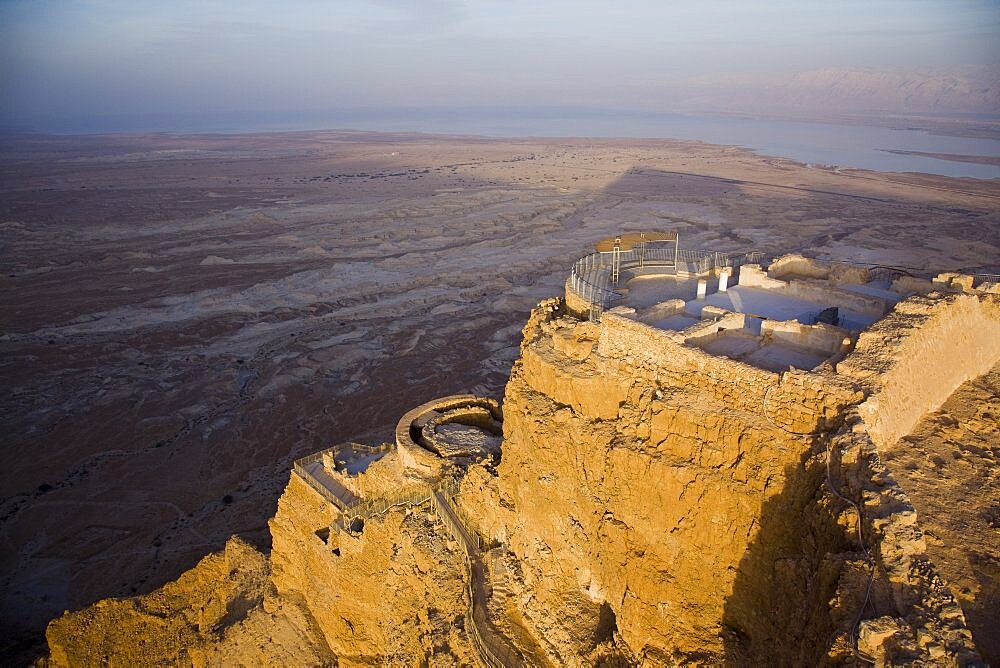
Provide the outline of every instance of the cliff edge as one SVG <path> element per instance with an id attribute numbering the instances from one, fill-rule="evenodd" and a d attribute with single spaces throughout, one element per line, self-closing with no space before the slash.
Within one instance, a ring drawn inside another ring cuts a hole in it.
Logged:
<path id="1" fill-rule="evenodd" d="M 358 472 L 337 463 L 335 454 L 310 460 L 316 474 L 294 470 L 270 525 L 274 547 L 267 558 L 236 539 L 180 578 L 148 596 L 103 601 L 50 623 L 48 665 L 134 664 L 217 665 L 274 663 L 308 665 L 660 665 L 677 663 L 883 665 L 919 662 L 968 665 L 982 661 L 962 608 L 936 565 L 909 495 L 882 458 L 962 384 L 991 370 L 1000 358 L 1000 297 L 994 294 L 934 293 L 905 300 L 842 360 L 808 371 L 771 372 L 688 345 L 676 337 L 611 310 L 596 323 L 573 315 L 563 300 L 545 300 L 532 313 L 504 396 L 501 448 L 471 457 L 472 447 L 436 453 L 421 445 L 421 429 L 450 424 L 453 405 L 408 419 L 392 444 Z M 496 420 L 487 410 L 469 408 L 481 425 Z"/>

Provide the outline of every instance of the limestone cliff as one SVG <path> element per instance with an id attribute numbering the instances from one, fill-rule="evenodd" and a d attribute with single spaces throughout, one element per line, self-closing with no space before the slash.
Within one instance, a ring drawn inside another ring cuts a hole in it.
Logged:
<path id="1" fill-rule="evenodd" d="M 467 665 L 473 661 L 463 628 L 466 609 L 464 594 L 464 569 L 461 554 L 429 516 L 427 507 L 409 511 L 395 510 L 366 521 L 361 532 L 329 531 L 336 512 L 295 474 L 279 502 L 277 514 L 271 521 L 273 582 L 280 595 L 302 601 L 315 617 L 316 623 L 342 665 L 388 662 L 395 665 L 417 665 L 428 659 L 439 665 Z"/>
<path id="2" fill-rule="evenodd" d="M 348 503 L 293 472 L 270 525 L 274 545 L 268 559 L 236 540 L 179 579 L 149 596 L 104 602 L 53 621 L 48 632 L 51 665 L 136 664 L 462 665 L 514 663 L 496 658 L 509 649 L 526 665 L 805 664 L 971 663 L 979 660 L 962 611 L 927 554 L 913 506 L 879 458 L 879 448 L 910 429 L 920 413 L 940 405 L 962 379 L 1000 358 L 998 296 L 934 295 L 908 301 L 837 367 L 775 373 L 707 353 L 621 314 L 605 313 L 598 324 L 573 316 L 562 300 L 548 300 L 533 311 L 504 396 L 502 452 L 478 461 L 448 458 L 421 448 L 411 437 L 433 421 L 402 419 L 395 448 L 361 473 L 331 472 Z M 933 362 L 943 336 L 985 341 L 967 365 Z M 916 363 L 945 379 L 936 391 L 911 387 Z M 954 326 L 957 320 L 972 323 L 973 334 Z M 914 412 L 906 396 L 918 397 L 922 408 Z"/>
<path id="3" fill-rule="evenodd" d="M 50 623 L 46 634 L 50 652 L 47 663 L 53 666 L 93 666 L 180 665 L 217 666 L 238 664 L 315 665 L 334 662 L 334 658 L 306 609 L 288 598 L 279 598 L 269 580 L 268 558 L 237 538 L 231 538 L 224 551 L 205 557 L 198 565 L 173 582 L 145 596 L 101 601 L 79 612 L 64 615 Z"/>
<path id="4" fill-rule="evenodd" d="M 527 328 L 520 361 L 516 364 L 506 391 L 504 456 L 495 490 L 505 519 L 483 528 L 509 546 L 524 570 L 523 601 L 528 618 L 559 663 L 577 663 L 609 615 L 631 653 L 650 662 L 742 660 L 750 657 L 783 656 L 793 662 L 811 662 L 823 654 L 833 627 L 826 609 L 840 571 L 835 557 L 848 543 L 834 513 L 816 504 L 823 467 L 824 440 L 817 436 L 792 432 L 776 421 L 798 420 L 808 427 L 826 419 L 855 396 L 851 389 L 806 390 L 812 401 L 783 406 L 784 389 L 776 377 L 712 377 L 708 355 L 693 358 L 688 369 L 674 363 L 672 374 L 644 359 L 641 351 L 626 357 L 601 356 L 597 327 L 541 309 Z M 754 382 L 762 383 L 739 401 L 725 400 Z M 772 399 L 767 413 L 760 402 L 769 391 Z M 551 609 L 570 610 L 572 614 L 551 616 Z"/>

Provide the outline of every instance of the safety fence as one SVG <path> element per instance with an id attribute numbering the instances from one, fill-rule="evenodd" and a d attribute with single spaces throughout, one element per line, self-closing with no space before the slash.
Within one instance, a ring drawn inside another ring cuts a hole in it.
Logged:
<path id="1" fill-rule="evenodd" d="M 973 286 L 976 287 L 984 283 L 1000 284 L 1000 274 L 993 274 L 978 273 L 972 274 L 973 278 Z"/>
<path id="2" fill-rule="evenodd" d="M 371 454 L 375 454 L 393 449 L 394 445 L 392 444 L 385 443 L 374 446 L 370 445 L 352 442 L 348 446 L 354 450 Z"/>
<path id="3" fill-rule="evenodd" d="M 343 511 L 356 502 L 357 497 L 345 487 L 339 486 L 343 489 L 335 489 L 316 478 L 308 469 L 310 465 L 321 462 L 325 453 L 333 452 L 330 450 L 324 450 L 296 460 L 293 465 L 294 471 L 311 487 L 325 499 Z"/>
<path id="4" fill-rule="evenodd" d="M 343 487 L 348 494 L 338 493 L 339 490 L 331 489 L 331 483 L 341 487 L 335 479 L 324 481 L 317 478 L 309 469 L 310 465 L 320 462 L 325 454 L 332 453 L 335 449 L 327 449 L 296 460 L 293 465 L 294 472 L 325 499 L 341 510 L 341 514 L 332 526 L 341 531 L 349 529 L 354 519 L 359 518 L 367 519 L 383 513 L 396 506 L 415 506 L 427 503 L 435 491 L 443 491 L 452 495 L 457 493 L 458 482 L 450 478 L 445 479 L 433 486 L 418 485 L 374 498 L 358 497 Z M 370 446 L 369 452 L 378 452 L 386 449 L 382 447 L 374 448 Z"/>
<path id="5" fill-rule="evenodd" d="M 474 538 L 468 522 L 462 518 L 459 510 L 452 500 L 453 495 L 437 490 L 431 497 L 431 501 L 439 518 L 455 539 L 462 546 L 469 577 L 465 594 L 469 623 L 468 628 L 471 639 L 479 657 L 488 668 L 507 668 L 524 665 L 524 658 L 513 648 L 503 641 L 492 630 L 488 617 L 485 566 L 482 562 L 478 535 Z"/>
<path id="6" fill-rule="evenodd" d="M 591 253 L 577 260 L 572 267 L 569 286 L 575 295 L 590 306 L 590 318 L 595 321 L 599 320 L 600 314 L 622 299 L 623 295 L 614 289 L 616 271 L 644 267 L 659 267 L 689 274 L 703 274 L 718 268 L 736 268 L 744 264 L 759 264 L 765 261 L 764 254 L 756 251 L 744 253 L 731 254 L 700 250 L 675 250 L 669 247 L 647 246 L 624 251 Z"/>

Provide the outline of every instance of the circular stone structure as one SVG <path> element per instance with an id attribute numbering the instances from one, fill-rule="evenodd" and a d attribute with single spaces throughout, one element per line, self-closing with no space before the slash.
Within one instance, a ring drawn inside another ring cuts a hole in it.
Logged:
<path id="1" fill-rule="evenodd" d="M 480 458 L 498 453 L 502 436 L 502 412 L 498 402 L 493 399 L 470 394 L 463 394 L 439 398 L 415 407 L 402 416 L 396 427 L 395 436 L 399 460 L 403 468 L 425 476 L 439 477 L 447 460 L 466 458 Z"/>

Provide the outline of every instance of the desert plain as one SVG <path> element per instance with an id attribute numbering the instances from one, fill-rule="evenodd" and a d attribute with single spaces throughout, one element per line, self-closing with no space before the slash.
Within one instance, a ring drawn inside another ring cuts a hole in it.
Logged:
<path id="1" fill-rule="evenodd" d="M 807 255 L 933 271 L 1000 272 L 1000 182 L 812 167 L 738 147 L 669 140 L 513 139 L 330 131 L 266 135 L 19 137 L 0 142 L 0 434 L 0 629 L 5 657 L 29 658 L 40 651 L 45 626 L 52 618 L 100 599 L 148 592 L 175 578 L 235 534 L 266 551 L 268 527 L 293 459 L 341 441 L 384 442 L 405 410 L 435 397 L 464 391 L 501 398 L 528 312 L 540 299 L 560 294 L 571 264 L 598 240 L 626 230 L 676 229 L 683 248 Z M 985 436 L 975 449 L 975 474 L 985 487 L 996 484 L 995 377 L 963 389 L 971 406 L 980 395 L 993 409 L 949 407 L 924 428 L 937 444 L 933 452 L 899 451 L 915 472 L 949 445 L 947 413 L 975 415 Z M 944 516 L 960 497 L 988 521 L 975 525 L 974 535 L 995 543 L 976 562 L 997 570 L 995 494 L 971 500 L 968 485 L 933 486 L 914 473 L 943 545 L 954 545 L 964 528 Z M 960 557 L 950 553 L 958 577 L 974 581 Z"/>

